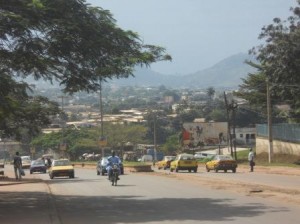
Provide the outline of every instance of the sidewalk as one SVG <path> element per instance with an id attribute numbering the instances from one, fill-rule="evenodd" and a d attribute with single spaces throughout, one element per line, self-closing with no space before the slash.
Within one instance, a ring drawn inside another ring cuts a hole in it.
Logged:
<path id="1" fill-rule="evenodd" d="M 15 180 L 14 173 L 13 169 L 11 165 L 5 165 L 4 172 L 5 175 L 0 177 L 0 217 L 1 223 L 17 224 L 33 224 L 37 223 L 54 224 L 60 223 L 52 196 L 47 184 L 41 180 L 30 175 L 28 170 L 25 171 L 26 174 L 22 180 L 20 181 Z"/>

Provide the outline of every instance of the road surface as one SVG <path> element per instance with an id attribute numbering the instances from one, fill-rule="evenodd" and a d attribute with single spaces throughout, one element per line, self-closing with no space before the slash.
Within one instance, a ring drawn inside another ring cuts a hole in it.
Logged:
<path id="1" fill-rule="evenodd" d="M 275 200 L 271 197 L 262 197 L 229 190 L 220 184 L 216 187 L 197 180 L 203 178 L 210 179 L 210 174 L 213 180 L 223 174 L 205 173 L 189 174 L 190 173 L 171 174 L 165 172 L 143 173 L 130 173 L 121 176 L 121 180 L 116 187 L 111 186 L 105 176 L 97 176 L 95 169 L 86 169 L 76 168 L 75 179 L 57 178 L 50 180 L 48 174 L 27 174 L 21 184 L 12 181 L 12 185 L 0 185 L 0 223 L 53 223 L 57 224 L 98 223 L 114 224 L 119 223 L 182 223 L 234 223 L 239 224 L 262 223 L 267 224 L 282 223 L 299 224 L 300 204 L 290 203 L 286 201 Z M 233 177 L 238 178 L 239 173 Z M 227 176 L 232 175 L 227 172 Z M 40 177 L 44 181 L 39 181 Z"/>

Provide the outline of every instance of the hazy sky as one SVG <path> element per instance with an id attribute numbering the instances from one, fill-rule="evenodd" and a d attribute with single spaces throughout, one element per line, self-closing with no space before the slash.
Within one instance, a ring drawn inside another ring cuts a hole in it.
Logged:
<path id="1" fill-rule="evenodd" d="M 146 44 L 153 44 L 165 47 L 167 51 L 173 58 L 173 62 L 161 62 L 150 65 L 152 70 L 165 74 L 190 74 L 209 67 L 223 59 L 238 53 L 247 53 L 249 49 L 259 44 L 258 36 L 263 26 L 268 25 L 272 23 L 273 18 L 277 17 L 285 19 L 292 14 L 289 9 L 297 4 L 297 0 L 87 0 L 87 2 L 94 6 L 99 6 L 110 11 L 117 21 L 117 25 L 123 29 L 137 32 L 142 38 Z"/>

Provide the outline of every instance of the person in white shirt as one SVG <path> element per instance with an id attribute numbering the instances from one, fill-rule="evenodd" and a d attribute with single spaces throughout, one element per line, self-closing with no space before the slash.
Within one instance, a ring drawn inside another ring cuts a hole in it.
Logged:
<path id="1" fill-rule="evenodd" d="M 248 159 L 250 168 L 250 172 L 253 172 L 254 170 L 255 163 L 254 160 L 254 153 L 252 149 L 253 148 L 250 148 L 248 156 Z"/>

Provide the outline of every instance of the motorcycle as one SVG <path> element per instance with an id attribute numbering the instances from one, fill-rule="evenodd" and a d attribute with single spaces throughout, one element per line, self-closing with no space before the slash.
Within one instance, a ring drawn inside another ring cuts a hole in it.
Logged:
<path id="1" fill-rule="evenodd" d="M 112 184 L 112 186 L 117 186 L 117 182 L 119 179 L 119 165 L 117 164 L 113 164 L 112 169 L 112 173 L 110 179 L 110 180 Z"/>

